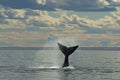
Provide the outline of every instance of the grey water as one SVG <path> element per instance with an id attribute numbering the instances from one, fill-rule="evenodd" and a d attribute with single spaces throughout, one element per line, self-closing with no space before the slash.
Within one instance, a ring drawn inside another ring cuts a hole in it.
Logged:
<path id="1" fill-rule="evenodd" d="M 120 80 L 120 51 L 109 51 L 99 50 L 76 50 L 70 57 L 70 61 L 71 67 L 70 65 L 69 69 L 62 69 L 61 66 L 63 62 L 64 57 L 62 53 L 58 50 L 0 50 L 0 80 Z"/>

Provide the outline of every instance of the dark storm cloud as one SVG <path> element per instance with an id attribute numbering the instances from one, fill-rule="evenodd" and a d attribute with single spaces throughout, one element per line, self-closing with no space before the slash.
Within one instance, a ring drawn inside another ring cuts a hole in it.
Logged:
<path id="1" fill-rule="evenodd" d="M 116 8 L 112 6 L 110 6 L 109 2 L 105 0 L 75 0 L 77 1 L 69 0 L 65 0 L 65 1 L 67 4 L 68 5 L 63 7 L 62 5 L 63 8 L 69 10 L 82 11 L 111 11 L 116 10 Z"/>
<path id="2" fill-rule="evenodd" d="M 53 10 L 60 9 L 67 10 L 82 11 L 112 11 L 116 10 L 115 6 L 110 6 L 112 5 L 111 4 L 113 5 L 113 1 L 111 0 L 74 0 L 76 1 L 70 0 L 60 0 L 62 1 L 58 0 L 0 0 L 0 4 L 5 7 L 8 7 L 18 9 L 27 8 L 32 9 L 47 10 Z M 115 2 L 114 3 L 115 5 Z M 43 3 L 45 4 L 42 4 Z"/>
<path id="3" fill-rule="evenodd" d="M 38 2 L 34 0 L 11 0 L 13 1 L 9 0 L 0 0 L 0 4 L 5 7 L 15 8 L 16 9 L 21 9 L 25 8 L 34 9 L 47 10 L 53 10 L 53 8 L 49 6 L 48 7 L 44 5 L 36 3 Z"/>

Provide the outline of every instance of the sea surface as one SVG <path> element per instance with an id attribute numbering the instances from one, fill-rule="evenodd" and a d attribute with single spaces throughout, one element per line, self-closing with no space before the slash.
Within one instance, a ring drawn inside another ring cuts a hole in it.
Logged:
<path id="1" fill-rule="evenodd" d="M 61 68 L 64 58 L 63 54 L 58 50 L 0 50 L 0 80 L 120 80 L 120 51 L 109 51 L 99 50 L 76 50 L 70 57 L 70 66 L 66 69 Z"/>

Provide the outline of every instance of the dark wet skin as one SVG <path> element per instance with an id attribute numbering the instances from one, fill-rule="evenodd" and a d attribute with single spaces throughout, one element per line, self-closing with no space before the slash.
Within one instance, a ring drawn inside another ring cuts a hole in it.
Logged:
<path id="1" fill-rule="evenodd" d="M 62 67 L 68 67 L 69 65 L 69 57 L 78 47 L 78 45 L 70 47 L 67 47 L 59 43 L 58 44 L 59 48 L 64 55 L 65 57 L 64 62 Z"/>

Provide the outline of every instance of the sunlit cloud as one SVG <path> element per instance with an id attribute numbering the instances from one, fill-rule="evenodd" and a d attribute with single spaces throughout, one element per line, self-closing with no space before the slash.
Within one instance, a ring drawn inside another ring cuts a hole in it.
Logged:
<path id="1" fill-rule="evenodd" d="M 108 16 L 94 20 L 87 18 L 81 17 L 76 14 L 72 15 L 68 15 L 67 12 L 60 12 L 61 15 L 57 17 L 51 16 L 48 11 L 35 10 L 31 9 L 14 9 L 10 8 L 0 7 L 1 11 L 0 12 L 0 30 L 1 28 L 0 37 L 0 42 L 5 43 L 5 46 L 8 46 L 8 44 L 14 46 L 53 46 L 57 45 L 56 43 L 60 41 L 65 43 L 68 39 L 69 40 L 68 42 L 79 44 L 82 46 L 119 46 L 120 42 L 119 33 L 120 35 L 120 12 L 118 7 L 118 11 L 114 12 L 112 12 L 112 14 Z M 103 5 L 108 5 L 105 0 L 102 0 L 101 2 L 105 1 Z M 53 15 L 57 13 L 52 11 Z"/>

